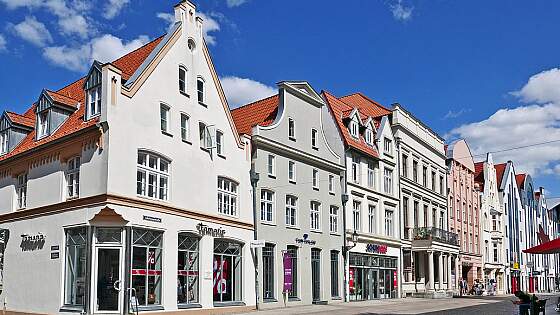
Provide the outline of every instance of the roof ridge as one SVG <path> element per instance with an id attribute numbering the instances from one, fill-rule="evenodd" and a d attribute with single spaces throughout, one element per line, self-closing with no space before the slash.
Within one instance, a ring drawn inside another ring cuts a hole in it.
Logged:
<path id="1" fill-rule="evenodd" d="M 120 57 L 109 62 L 103 63 L 101 64 L 104 65 L 108 63 L 114 64 L 113 63 L 118 61 L 128 56 L 129 55 L 134 53 L 145 47 L 150 44 L 162 38 L 166 35 L 167 35 L 167 32 L 157 37 L 143 45 L 125 54 Z"/>
<path id="2" fill-rule="evenodd" d="M 383 109 L 388 110 L 386 111 L 391 112 L 391 110 L 390 110 L 384 106 L 382 105 L 378 102 L 372 99 L 366 95 L 361 92 L 357 92 L 359 95 L 365 98 L 371 102 L 375 104 Z"/>
<path id="3" fill-rule="evenodd" d="M 254 105 L 257 103 L 270 99 L 276 97 L 277 97 L 280 95 L 277 93 L 271 96 L 267 97 L 266 97 L 262 99 L 257 100 L 247 104 L 243 105 L 231 110 L 231 111 L 235 111 L 249 106 Z"/>

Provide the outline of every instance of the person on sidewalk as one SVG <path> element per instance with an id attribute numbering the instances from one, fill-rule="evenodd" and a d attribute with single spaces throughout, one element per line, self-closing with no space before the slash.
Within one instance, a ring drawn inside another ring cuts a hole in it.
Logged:
<path id="1" fill-rule="evenodd" d="M 522 315 L 529 315 L 529 314 L 531 307 L 531 303 L 536 304 L 537 298 L 535 295 L 531 296 L 525 292 L 523 291 L 517 291 L 513 294 L 518 298 L 518 301 L 511 301 L 515 304 L 518 305 L 519 309 L 519 314 Z"/>

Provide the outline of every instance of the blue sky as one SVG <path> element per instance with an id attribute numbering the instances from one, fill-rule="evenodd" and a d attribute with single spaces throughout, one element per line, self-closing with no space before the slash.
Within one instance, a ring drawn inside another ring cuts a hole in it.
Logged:
<path id="1" fill-rule="evenodd" d="M 560 139 L 560 74 L 558 67 L 560 41 L 556 40 L 559 26 L 560 1 L 518 1 L 386 0 L 370 1 L 360 0 L 332 1 L 209 0 L 197 1 L 199 10 L 205 17 L 205 28 L 211 53 L 231 103 L 240 104 L 272 93 L 276 82 L 283 80 L 308 80 L 316 90 L 327 89 L 337 96 L 360 91 L 387 106 L 398 101 L 446 139 L 466 138 L 475 154 Z M 166 32 L 174 1 L 121 0 L 0 0 L 0 85 L 2 89 L 0 108 L 21 112 L 36 99 L 42 88 L 56 89 L 84 74 L 93 58 L 107 61 Z M 534 174 L 537 186 L 544 185 L 550 196 L 560 196 L 560 142 L 496 154 L 497 161 L 514 160 L 520 169 Z"/>

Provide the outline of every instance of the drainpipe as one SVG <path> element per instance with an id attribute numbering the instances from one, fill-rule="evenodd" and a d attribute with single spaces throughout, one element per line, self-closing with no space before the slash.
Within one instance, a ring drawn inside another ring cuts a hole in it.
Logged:
<path id="1" fill-rule="evenodd" d="M 253 165 L 250 172 L 250 178 L 252 189 L 253 216 L 254 234 L 254 240 L 257 240 L 258 237 L 257 232 L 257 205 L 256 194 L 257 184 L 259 180 L 259 173 L 256 173 L 254 169 L 254 165 Z M 258 249 L 254 247 L 254 253 L 255 257 L 254 261 L 255 271 L 255 284 L 256 310 L 259 310 L 259 283 L 258 260 Z"/>
<path id="2" fill-rule="evenodd" d="M 342 245 L 343 252 L 344 266 L 344 270 L 343 275 L 344 273 L 343 286 L 344 302 L 348 302 L 347 290 L 348 284 L 347 270 L 348 264 L 347 260 L 348 254 L 348 248 L 346 236 L 346 206 L 347 202 L 349 199 L 348 194 L 345 193 L 341 195 L 341 196 L 343 208 L 343 247 Z"/>
<path id="3" fill-rule="evenodd" d="M 399 202 L 398 201 L 399 208 L 399 212 L 402 216 L 401 215 L 402 220 L 400 220 L 400 225 L 404 228 L 399 229 L 401 241 L 400 256 L 400 269 L 398 275 L 400 279 L 399 286 L 399 297 L 402 298 L 402 287 L 404 272 L 404 262 L 403 260 L 404 254 L 402 246 L 402 240 L 406 233 L 404 233 L 407 227 L 403 225 L 405 221 L 404 214 L 402 210 L 403 209 L 401 201 L 402 200 L 400 180 L 401 168 L 401 138 L 395 138 L 396 142 L 397 152 L 397 167 L 396 165 L 397 173 L 397 190 Z M 412 247 L 411 250 L 411 263 L 413 259 L 412 254 Z"/>

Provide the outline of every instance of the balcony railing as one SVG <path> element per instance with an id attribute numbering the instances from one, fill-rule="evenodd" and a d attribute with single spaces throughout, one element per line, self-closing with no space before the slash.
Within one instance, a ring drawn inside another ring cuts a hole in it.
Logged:
<path id="1" fill-rule="evenodd" d="M 414 228 L 414 240 L 432 240 L 441 242 L 452 245 L 457 246 L 459 245 L 458 238 L 458 234 L 454 233 L 438 228 L 434 227 L 420 227 L 418 228 Z"/>

